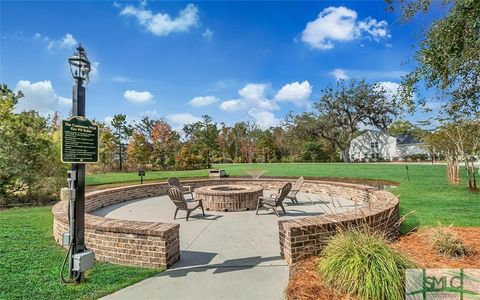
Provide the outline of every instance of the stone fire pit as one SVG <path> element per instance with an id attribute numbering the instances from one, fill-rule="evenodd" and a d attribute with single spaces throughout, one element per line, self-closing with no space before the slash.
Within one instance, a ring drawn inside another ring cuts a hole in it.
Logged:
<path id="1" fill-rule="evenodd" d="M 257 202 L 259 197 L 263 196 L 263 188 L 255 186 L 231 185 L 217 185 L 215 186 L 208 186 L 195 189 L 196 198 L 201 198 L 203 201 L 203 205 L 206 210 L 227 212 L 228 211 L 241 211 L 253 209 L 256 209 Z"/>

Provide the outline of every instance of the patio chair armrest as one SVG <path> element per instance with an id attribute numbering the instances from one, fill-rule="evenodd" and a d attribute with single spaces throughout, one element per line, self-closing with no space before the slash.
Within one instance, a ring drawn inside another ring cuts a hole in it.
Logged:
<path id="1" fill-rule="evenodd" d="M 268 198 L 275 198 L 279 196 L 279 193 L 274 193 L 270 194 L 270 197 Z"/>
<path id="2" fill-rule="evenodd" d="M 187 191 L 191 191 L 191 186 L 183 186 L 183 189 Z"/>
<path id="3" fill-rule="evenodd" d="M 194 199 L 188 201 L 190 202 L 200 202 L 203 200 L 200 198 L 196 198 Z"/>

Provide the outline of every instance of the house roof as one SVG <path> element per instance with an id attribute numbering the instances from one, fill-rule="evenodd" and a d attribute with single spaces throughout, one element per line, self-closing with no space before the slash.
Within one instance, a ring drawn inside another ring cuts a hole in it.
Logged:
<path id="1" fill-rule="evenodd" d="M 412 135 L 398 135 L 397 137 L 396 135 L 397 143 L 398 144 L 419 144 L 423 143 L 423 142 L 419 140 L 419 139 Z"/>

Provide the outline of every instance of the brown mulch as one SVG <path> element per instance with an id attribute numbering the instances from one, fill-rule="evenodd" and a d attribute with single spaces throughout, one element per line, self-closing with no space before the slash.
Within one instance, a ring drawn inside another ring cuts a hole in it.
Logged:
<path id="1" fill-rule="evenodd" d="M 315 265 L 319 257 L 311 256 L 304 259 L 292 266 L 290 273 L 290 277 L 288 286 L 285 292 L 286 299 L 291 300 L 320 300 L 343 299 L 347 299 L 338 295 L 333 291 L 324 286 L 324 284 L 315 270 Z"/>
<path id="2" fill-rule="evenodd" d="M 424 229 L 401 237 L 393 244 L 396 246 L 414 260 L 420 268 L 480 268 L 480 227 L 453 227 L 448 230 L 453 231 L 456 235 L 464 241 L 466 245 L 470 247 L 473 251 L 473 255 L 464 257 L 452 258 L 440 255 L 434 250 L 431 244 L 431 236 L 435 228 Z"/>
<path id="3" fill-rule="evenodd" d="M 393 245 L 399 249 L 411 258 L 421 268 L 480 268 L 480 227 L 453 227 L 449 228 L 462 239 L 473 251 L 473 255 L 467 257 L 451 258 L 440 255 L 432 248 L 431 241 L 432 232 L 434 228 L 425 229 L 402 236 Z M 352 299 L 335 293 L 335 291 L 329 290 L 323 283 L 321 279 L 315 270 L 315 265 L 319 257 L 312 256 L 306 258 L 292 266 L 290 273 L 290 278 L 288 286 L 285 292 L 286 298 L 290 300 L 309 300 Z"/>

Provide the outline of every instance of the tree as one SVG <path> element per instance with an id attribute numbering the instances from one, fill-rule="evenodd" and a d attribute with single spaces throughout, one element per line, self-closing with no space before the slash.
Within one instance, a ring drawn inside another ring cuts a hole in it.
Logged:
<path id="1" fill-rule="evenodd" d="M 273 159 L 275 162 L 279 157 L 279 153 L 276 147 L 273 133 L 269 129 L 265 130 L 259 130 L 258 135 L 258 139 L 256 147 L 257 156 L 261 157 L 261 162 L 265 163 L 269 162 Z"/>
<path id="2" fill-rule="evenodd" d="M 148 116 L 144 116 L 140 121 L 135 122 L 135 128 L 138 132 L 143 134 L 144 135 L 148 138 L 148 140 L 152 141 L 152 131 L 158 121 L 150 119 Z"/>
<path id="3" fill-rule="evenodd" d="M 392 122 L 388 128 L 388 134 L 393 135 L 391 136 L 405 135 L 409 135 L 414 136 L 418 138 L 421 138 L 425 133 L 425 131 L 423 130 L 418 126 L 411 123 L 410 121 L 406 120 L 400 120 L 400 119 Z"/>
<path id="4" fill-rule="evenodd" d="M 176 156 L 175 163 L 177 169 L 186 170 L 190 169 L 194 169 L 202 167 L 205 161 L 204 160 L 201 155 L 198 155 L 192 151 L 194 148 L 189 141 L 181 147 Z"/>
<path id="5" fill-rule="evenodd" d="M 105 126 L 103 123 L 97 122 L 99 126 L 99 135 L 100 133 L 99 142 L 99 163 L 101 167 L 102 171 L 106 171 L 113 170 L 116 162 L 115 158 L 118 152 L 118 146 L 115 138 L 110 128 Z"/>
<path id="6" fill-rule="evenodd" d="M 433 133 L 424 139 L 430 144 L 445 154 L 447 162 L 447 171 L 450 182 L 456 184 L 460 183 L 460 161 L 463 160 L 468 179 L 469 187 L 473 190 L 478 189 L 476 181 L 476 168 L 474 164 L 476 157 L 480 156 L 480 120 L 473 121 L 467 120 L 455 121 L 457 122 L 446 123 L 441 126 Z"/>
<path id="7" fill-rule="evenodd" d="M 453 118 L 467 116 L 474 118 L 480 116 L 480 21 L 480 0 L 446 0 L 442 1 L 420 0 L 413 1 L 401 0 L 387 0 L 393 10 L 395 2 L 401 7 L 404 20 L 409 21 L 419 12 L 427 13 L 434 3 L 442 3 L 444 9 L 448 9 L 448 14 L 441 19 L 434 21 L 428 29 L 426 36 L 419 44 L 415 57 L 416 69 L 403 78 L 401 92 L 402 100 L 414 107 L 413 94 L 419 92 L 418 85 L 423 80 L 428 88 L 436 87 L 441 97 L 448 101 L 444 106 L 448 115 Z"/>
<path id="8" fill-rule="evenodd" d="M 379 84 L 372 84 L 366 83 L 364 79 L 358 80 L 352 79 L 348 83 L 342 80 L 337 83 L 336 89 L 329 87 L 323 90 L 320 100 L 314 103 L 315 112 L 311 113 L 307 112 L 294 117 L 293 121 L 296 126 L 308 134 L 312 134 L 327 140 L 334 145 L 335 148 L 341 150 L 343 160 L 347 162 L 350 158 L 348 154 L 351 141 L 356 135 L 361 127 L 371 127 L 382 130 L 386 130 L 394 117 L 399 115 L 401 111 L 400 108 L 394 100 L 387 98 L 385 89 Z"/>
<path id="9" fill-rule="evenodd" d="M 303 144 L 301 156 L 302 161 L 314 162 L 323 161 L 324 161 L 329 158 L 328 154 L 324 149 L 323 145 L 318 141 L 316 142 L 312 141 L 308 141 Z"/>
<path id="10" fill-rule="evenodd" d="M 136 168 L 144 168 L 148 162 L 150 154 L 149 151 L 149 145 L 146 136 L 142 133 L 136 130 L 133 130 L 127 149 L 127 160 L 130 166 Z"/>
<path id="11" fill-rule="evenodd" d="M 232 155 L 234 162 L 245 162 L 241 154 L 241 146 L 243 142 L 243 141 L 247 139 L 247 124 L 244 122 L 237 122 L 233 127 L 230 133 L 233 147 L 233 151 Z"/>
<path id="12" fill-rule="evenodd" d="M 126 115 L 122 114 L 115 114 L 111 122 L 111 126 L 113 127 L 113 133 L 116 143 L 118 147 L 119 165 L 119 170 L 122 171 L 124 166 L 122 166 L 123 162 L 124 150 L 124 144 L 128 139 L 132 132 L 132 127 L 127 123 L 126 119 L 127 119 Z"/>
<path id="13" fill-rule="evenodd" d="M 221 160 L 223 164 L 227 161 L 228 157 L 228 150 L 229 146 L 231 143 L 231 133 L 230 135 L 231 128 L 227 126 L 223 123 L 221 123 L 221 128 L 218 135 L 217 140 L 218 148 L 220 149 L 222 158 Z"/>
<path id="14" fill-rule="evenodd" d="M 217 142 L 218 130 L 216 124 L 210 116 L 204 114 L 203 120 L 190 124 L 185 125 L 183 129 L 186 137 L 191 143 L 189 144 L 194 148 L 193 150 L 199 154 L 204 157 L 205 166 L 210 169 L 211 163 L 211 156 L 217 148 Z"/>
<path id="15" fill-rule="evenodd" d="M 60 163 L 60 134 L 54 130 L 54 125 L 34 111 L 14 113 L 14 107 L 22 96 L 22 92 L 14 93 L 5 85 L 1 85 L 0 90 L 0 204 L 4 205 L 16 198 L 22 198 L 28 201 L 49 198 L 58 193 L 59 187 L 65 183 L 64 178 L 67 165 Z"/>
<path id="16" fill-rule="evenodd" d="M 153 145 L 153 149 L 152 154 L 154 165 L 159 167 L 164 168 L 168 165 L 174 165 L 175 159 L 175 151 L 177 150 L 179 143 L 179 134 L 173 130 L 169 124 L 163 120 L 155 121 L 153 128 L 151 130 L 150 134 Z"/>

